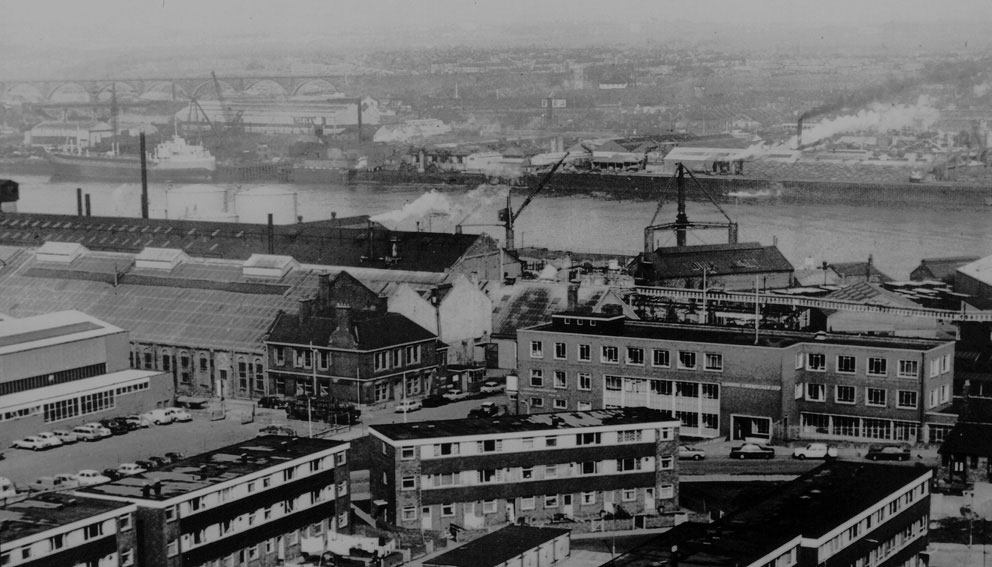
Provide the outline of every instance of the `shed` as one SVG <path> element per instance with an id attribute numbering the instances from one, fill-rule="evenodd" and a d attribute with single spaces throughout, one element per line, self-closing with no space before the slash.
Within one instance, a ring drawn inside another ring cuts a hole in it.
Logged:
<path id="1" fill-rule="evenodd" d="M 457 548 L 423 562 L 424 567 L 547 567 L 558 563 L 570 555 L 570 530 L 557 528 L 541 528 L 522 525 L 511 525 L 471 541 Z"/>

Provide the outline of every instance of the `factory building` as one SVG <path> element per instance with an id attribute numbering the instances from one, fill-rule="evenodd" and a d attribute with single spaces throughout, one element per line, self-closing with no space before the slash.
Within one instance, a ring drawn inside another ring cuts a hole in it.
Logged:
<path id="1" fill-rule="evenodd" d="M 386 522 L 408 529 L 445 530 L 452 528 L 479 529 L 506 524 L 589 519 L 625 512 L 643 527 L 653 518 L 678 510 L 677 448 L 679 424 L 658 411 L 645 408 L 622 408 L 594 411 L 373 425 L 368 428 L 373 438 L 370 471 L 372 501 L 383 503 L 375 512 Z"/>
<path id="2" fill-rule="evenodd" d="M 301 535 L 349 531 L 350 497 L 349 488 L 348 443 L 321 439 L 263 436 L 184 459 L 155 470 L 80 489 L 75 493 L 88 498 L 136 506 L 138 546 L 135 565 L 146 567 L 188 567 L 224 564 L 271 566 L 284 564 L 299 556 Z"/>
<path id="3" fill-rule="evenodd" d="M 680 421 L 682 436 L 712 438 L 729 435 L 733 439 L 796 438 L 853 441 L 939 442 L 952 426 L 955 416 L 941 412 L 951 405 L 955 342 L 928 339 L 837 335 L 694 326 L 630 321 L 621 315 L 581 312 L 553 314 L 551 322 L 518 331 L 519 400 L 522 412 L 544 412 L 602 408 L 645 406 L 665 411 Z"/>
<path id="4" fill-rule="evenodd" d="M 775 246 L 764 246 L 759 243 L 733 243 L 708 245 L 663 247 L 639 256 L 634 269 L 635 278 L 639 285 L 698 289 L 713 288 L 728 290 L 754 290 L 756 286 L 762 290 L 791 287 L 795 269 Z"/>

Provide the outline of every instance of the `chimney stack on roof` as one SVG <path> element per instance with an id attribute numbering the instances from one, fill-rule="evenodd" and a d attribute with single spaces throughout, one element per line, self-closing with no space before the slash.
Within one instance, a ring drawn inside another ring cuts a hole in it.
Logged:
<path id="1" fill-rule="evenodd" d="M 329 340 L 330 346 L 346 348 L 352 348 L 358 345 L 352 333 L 352 310 L 350 306 L 345 304 L 338 304 L 335 309 L 336 320 L 337 326 L 331 334 Z"/>
<path id="2" fill-rule="evenodd" d="M 299 317 L 299 323 L 302 324 L 310 319 L 313 313 L 314 298 L 305 298 L 300 300 L 298 319 Z"/>
<path id="3" fill-rule="evenodd" d="M 316 305 L 316 312 L 322 312 L 330 307 L 330 275 L 326 273 L 318 274 L 318 285 Z"/>
<path id="4" fill-rule="evenodd" d="M 566 310 L 571 312 L 578 310 L 578 298 L 579 284 L 569 284 L 567 288 L 567 305 Z"/>

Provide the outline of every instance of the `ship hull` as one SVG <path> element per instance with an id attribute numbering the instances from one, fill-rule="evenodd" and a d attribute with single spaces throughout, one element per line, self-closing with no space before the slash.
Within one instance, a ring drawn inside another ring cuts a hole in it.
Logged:
<path id="1" fill-rule="evenodd" d="M 141 161 L 135 157 L 69 156 L 49 154 L 53 177 L 70 180 L 111 180 L 137 182 L 141 182 Z M 153 163 L 148 165 L 147 172 L 149 182 L 185 182 L 209 180 L 214 176 L 214 170 L 209 163 L 199 164 L 194 163 L 184 166 L 171 164 L 167 167 L 159 167 Z"/>

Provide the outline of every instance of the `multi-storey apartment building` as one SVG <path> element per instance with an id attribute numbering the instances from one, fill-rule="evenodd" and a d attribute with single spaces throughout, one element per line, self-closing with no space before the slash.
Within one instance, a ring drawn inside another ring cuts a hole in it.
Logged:
<path id="1" fill-rule="evenodd" d="M 783 486 L 767 499 L 751 507 L 726 516 L 711 524 L 682 524 L 626 554 L 605 563 L 603 567 L 645 567 L 657 565 L 677 565 L 681 567 L 805 567 L 832 566 L 921 567 L 927 564 L 923 554 L 927 548 L 931 471 L 927 468 L 836 461 L 824 464 Z"/>
<path id="2" fill-rule="evenodd" d="M 267 566 L 281 564 L 299 555 L 301 532 L 308 530 L 324 533 L 348 529 L 350 501 L 349 490 L 348 443 L 319 439 L 263 436 L 185 459 L 160 469 L 81 489 L 76 493 L 93 498 L 135 504 L 139 538 L 137 565 L 145 567 L 182 567 L 227 564 Z"/>
<path id="3" fill-rule="evenodd" d="M 748 438 L 770 438 L 776 428 L 782 436 L 855 440 L 939 441 L 949 426 L 936 413 L 951 404 L 954 341 L 866 336 L 854 336 L 721 328 L 630 321 L 617 314 L 570 312 L 553 315 L 551 322 L 519 331 L 519 402 L 521 411 L 536 412 L 643 406 L 668 412 L 680 421 L 682 436 Z"/>
<path id="4" fill-rule="evenodd" d="M 634 516 L 650 516 L 677 510 L 677 456 L 678 422 L 666 418 L 660 411 L 645 408 L 622 408 L 605 410 L 397 424 L 372 425 L 369 429 L 374 439 L 370 471 L 370 487 L 373 500 L 385 500 L 384 520 L 401 527 L 435 530 L 448 529 L 452 524 L 473 529 L 526 519 L 538 521 L 565 518 L 580 519 L 623 510 Z"/>
<path id="5" fill-rule="evenodd" d="M 124 502 L 116 502 L 55 493 L 43 493 L 24 499 L 12 500 L 0 507 L 0 565 L 7 567 L 45 567 L 63 565 L 94 567 L 132 567 L 136 565 L 135 505 Z"/>
<path id="6" fill-rule="evenodd" d="M 15 439 L 41 431 L 74 426 L 108 416 L 142 412 L 157 405 L 171 405 L 174 395 L 172 376 L 160 372 L 131 369 L 129 365 L 129 344 L 127 331 L 77 311 L 64 311 L 31 317 L 0 321 L 0 445 L 7 446 Z"/>

